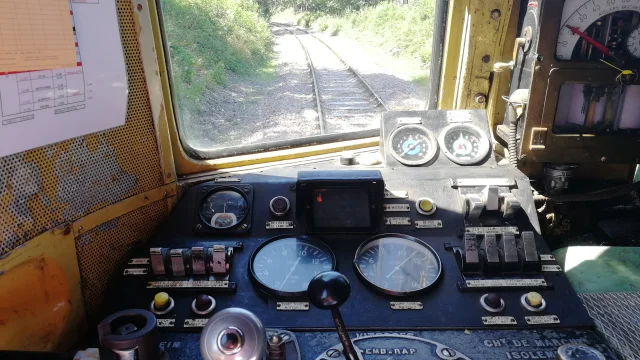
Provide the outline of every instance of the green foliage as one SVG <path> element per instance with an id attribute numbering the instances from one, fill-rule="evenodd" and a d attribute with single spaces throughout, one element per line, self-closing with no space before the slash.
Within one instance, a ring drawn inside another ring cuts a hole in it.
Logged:
<path id="1" fill-rule="evenodd" d="M 225 83 L 225 73 L 232 72 L 241 75 L 255 74 L 268 66 L 272 58 L 272 37 L 266 20 L 262 17 L 260 7 L 252 0 L 161 0 L 166 34 L 170 49 L 174 84 L 175 89 L 182 105 L 191 108 L 198 105 L 203 93 L 208 87 Z"/>
<path id="2" fill-rule="evenodd" d="M 341 21 L 333 21 L 331 25 L 330 35 L 332 36 L 336 36 L 339 35 L 340 31 L 341 31 L 343 26 Z"/>

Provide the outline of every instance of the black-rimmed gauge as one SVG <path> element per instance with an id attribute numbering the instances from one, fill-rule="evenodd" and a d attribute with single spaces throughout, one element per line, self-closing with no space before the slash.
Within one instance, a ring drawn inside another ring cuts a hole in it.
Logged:
<path id="1" fill-rule="evenodd" d="M 250 273 L 257 286 L 265 293 L 276 296 L 289 297 L 304 296 L 310 281 L 318 274 L 322 272 L 334 270 L 336 261 L 333 252 L 321 241 L 309 238 L 283 236 L 269 240 L 255 250 L 250 261 Z"/>
<path id="2" fill-rule="evenodd" d="M 442 265 L 439 257 L 432 247 L 419 239 L 404 235 L 394 234 L 379 235 L 364 242 L 357 250 L 354 261 L 354 265 L 357 275 L 367 284 L 379 291 L 387 294 L 399 296 L 409 296 L 425 290 L 434 285 L 442 273 Z"/>
<path id="3" fill-rule="evenodd" d="M 439 138 L 440 146 L 445 155 L 452 161 L 461 165 L 465 165 L 476 164 L 486 157 L 490 149 L 490 143 L 487 136 L 483 130 L 476 126 L 471 124 L 452 124 L 441 131 Z"/>
<path id="4" fill-rule="evenodd" d="M 632 56 L 636 58 L 640 58 L 640 27 L 637 28 L 631 32 L 627 38 L 626 46 L 627 50 Z"/>
<path id="5" fill-rule="evenodd" d="M 436 155 L 438 148 L 437 141 L 431 132 L 422 126 L 416 125 L 406 125 L 398 128 L 390 135 L 389 144 L 390 150 L 393 157 L 402 164 L 410 166 L 418 166 L 423 165 L 431 161 Z"/>
<path id="6" fill-rule="evenodd" d="M 228 229 L 238 224 L 244 220 L 249 211 L 248 203 L 246 197 L 238 191 L 234 189 L 222 189 L 215 190 L 204 198 L 200 207 L 200 214 L 202 221 L 211 227 L 217 229 Z"/>

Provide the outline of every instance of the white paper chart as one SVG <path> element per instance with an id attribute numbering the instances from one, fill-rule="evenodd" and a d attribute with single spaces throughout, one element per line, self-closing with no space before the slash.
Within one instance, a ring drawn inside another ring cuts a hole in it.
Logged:
<path id="1" fill-rule="evenodd" d="M 31 71 L 0 72 L 0 157 L 125 124 L 127 104 L 127 85 L 126 70 L 119 30 L 116 5 L 114 0 L 75 0 L 69 3 L 69 13 L 74 28 L 77 66 L 47 70 Z"/>

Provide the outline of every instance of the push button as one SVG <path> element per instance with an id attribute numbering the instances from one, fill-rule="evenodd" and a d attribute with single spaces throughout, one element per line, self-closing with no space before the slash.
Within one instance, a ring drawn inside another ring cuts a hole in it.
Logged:
<path id="1" fill-rule="evenodd" d="M 524 294 L 521 298 L 521 303 L 523 307 L 530 311 L 537 312 L 543 311 L 546 307 L 546 303 L 542 295 L 536 292 L 531 292 Z"/>
<path id="2" fill-rule="evenodd" d="M 161 315 L 170 312 L 173 308 L 175 304 L 173 299 L 165 292 L 158 292 L 154 297 L 153 301 L 151 302 L 150 309 L 153 313 Z"/>
<path id="3" fill-rule="evenodd" d="M 208 314 L 214 310 L 216 306 L 216 302 L 214 298 L 207 295 L 203 294 L 197 296 L 192 303 L 192 308 L 193 312 L 200 315 L 204 315 Z"/>
<path id="4" fill-rule="evenodd" d="M 416 208 L 419 213 L 425 215 L 429 215 L 433 214 L 436 210 L 436 205 L 434 201 L 429 198 L 421 198 L 416 201 Z"/>
<path id="5" fill-rule="evenodd" d="M 505 303 L 503 299 L 499 295 L 495 293 L 489 293 L 482 296 L 480 300 L 482 307 L 486 310 L 492 312 L 499 312 L 503 311 L 505 307 Z"/>

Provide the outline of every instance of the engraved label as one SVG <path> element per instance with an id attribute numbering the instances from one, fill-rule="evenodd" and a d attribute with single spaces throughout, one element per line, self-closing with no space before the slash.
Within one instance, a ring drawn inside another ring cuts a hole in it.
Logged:
<path id="1" fill-rule="evenodd" d="M 146 275 L 148 271 L 148 269 L 144 268 L 128 268 L 130 269 L 125 269 L 123 275 Z"/>
<path id="2" fill-rule="evenodd" d="M 174 327 L 175 323 L 175 319 L 157 319 L 157 326 L 160 327 Z"/>
<path id="3" fill-rule="evenodd" d="M 197 319 L 185 319 L 184 322 L 184 327 L 187 328 L 204 327 L 207 323 L 209 319 L 207 318 L 199 318 Z"/>
<path id="4" fill-rule="evenodd" d="M 145 265 L 150 263 L 150 259 L 148 258 L 133 258 L 128 261 L 129 266 L 130 265 Z"/>
<path id="5" fill-rule="evenodd" d="M 543 316 L 525 316 L 525 320 L 528 324 L 532 325 L 543 324 L 556 324 L 560 323 L 558 316 L 554 315 L 547 315 Z"/>
<path id="6" fill-rule="evenodd" d="M 430 229 L 441 228 L 443 227 L 442 222 L 441 220 L 418 220 L 420 221 L 415 221 L 415 227 L 419 229 Z"/>
<path id="7" fill-rule="evenodd" d="M 465 284 L 469 287 L 544 287 L 548 285 L 544 279 L 490 279 L 488 280 L 466 280 Z"/>
<path id="8" fill-rule="evenodd" d="M 411 225 L 411 219 L 407 217 L 385 217 L 384 220 L 385 221 L 385 225 Z"/>
<path id="9" fill-rule="evenodd" d="M 451 123 L 470 122 L 471 120 L 471 113 L 468 111 L 463 110 L 461 111 L 448 111 L 447 114 L 447 120 Z"/>
<path id="10" fill-rule="evenodd" d="M 271 222 L 266 222 L 266 228 L 267 230 L 274 229 L 290 229 L 294 228 L 294 222 L 292 221 L 269 221 Z"/>
<path id="11" fill-rule="evenodd" d="M 406 191 L 392 191 L 385 189 L 385 192 L 384 197 L 388 199 L 404 199 L 408 198 L 408 192 Z"/>
<path id="12" fill-rule="evenodd" d="M 482 234 L 499 234 L 507 232 L 518 234 L 519 232 L 518 228 L 516 227 L 469 227 L 465 229 L 466 234 L 467 233 Z"/>
<path id="13" fill-rule="evenodd" d="M 229 287 L 229 281 L 152 281 L 147 283 L 147 288 L 225 288 Z"/>
<path id="14" fill-rule="evenodd" d="M 387 212 L 407 212 L 411 211 L 410 205 L 408 204 L 383 204 L 383 210 Z"/>
<path id="15" fill-rule="evenodd" d="M 510 325 L 517 324 L 517 320 L 513 317 L 507 316 L 489 316 L 487 317 L 482 317 L 482 320 L 483 324 L 488 325 Z"/>
<path id="16" fill-rule="evenodd" d="M 399 124 L 421 124 L 421 118 L 419 117 L 401 117 L 397 118 Z"/>
<path id="17" fill-rule="evenodd" d="M 458 179 L 452 180 L 452 186 L 457 187 L 487 186 L 491 185 L 500 186 L 515 186 L 516 183 L 514 179 L 504 178 L 475 178 L 471 179 Z"/>
<path id="18" fill-rule="evenodd" d="M 542 265 L 542 266 L 541 270 L 544 272 L 561 272 L 562 270 L 562 268 L 558 265 Z"/>
<path id="19" fill-rule="evenodd" d="M 240 178 L 230 177 L 223 177 L 219 178 L 215 178 L 214 181 L 217 182 L 240 182 L 241 180 Z"/>
<path id="20" fill-rule="evenodd" d="M 276 310 L 285 311 L 308 311 L 309 309 L 309 303 L 307 302 L 277 302 L 277 305 Z"/>
<path id="21" fill-rule="evenodd" d="M 392 309 L 397 310 L 422 310 L 423 308 L 423 303 L 421 302 L 390 302 L 390 305 Z"/>
<path id="22" fill-rule="evenodd" d="M 554 261 L 556 260 L 554 256 L 550 254 L 540 254 L 540 257 L 542 261 Z"/>

